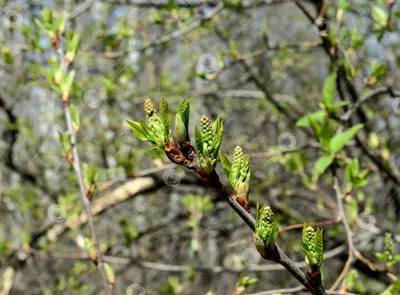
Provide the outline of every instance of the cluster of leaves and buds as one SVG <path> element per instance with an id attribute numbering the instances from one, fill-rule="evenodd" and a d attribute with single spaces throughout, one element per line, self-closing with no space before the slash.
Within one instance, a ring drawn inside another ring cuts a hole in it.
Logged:
<path id="1" fill-rule="evenodd" d="M 302 238 L 301 247 L 306 255 L 305 260 L 306 263 L 312 271 L 316 269 L 319 269 L 322 264 L 323 258 L 323 242 L 322 231 L 318 228 L 316 232 L 312 227 L 305 224 L 303 228 Z"/>
<path id="2" fill-rule="evenodd" d="M 152 144 L 164 150 L 169 159 L 173 162 L 180 165 L 189 166 L 194 157 L 194 150 L 191 146 L 188 131 L 190 104 L 187 100 L 184 100 L 178 110 L 177 117 L 175 121 L 178 122 L 176 127 L 178 130 L 178 145 L 173 141 L 171 129 L 171 123 L 168 104 L 165 98 L 163 98 L 160 107 L 160 116 L 158 115 L 154 106 L 151 100 L 147 99 L 144 104 L 144 108 L 147 119 L 147 123 L 143 119 L 139 122 L 126 120 L 136 136 L 141 140 L 148 141 Z"/>
<path id="3" fill-rule="evenodd" d="M 64 102 L 68 103 L 74 79 L 75 74 L 74 70 L 70 70 L 70 65 L 74 62 L 75 56 L 80 44 L 80 35 L 72 31 L 70 31 L 66 36 L 67 51 L 64 56 L 51 56 L 49 59 L 50 68 L 44 69 L 44 73 L 50 83 L 52 88 L 58 93 L 61 94 Z M 61 37 L 65 35 L 66 20 L 67 20 L 66 14 L 59 14 L 45 7 L 41 12 L 42 20 L 36 19 L 36 23 L 48 37 L 50 37 L 52 41 L 52 45 L 55 49 L 59 49 Z M 64 61 L 62 63 L 58 60 Z"/>
<path id="4" fill-rule="evenodd" d="M 191 144 L 189 133 L 189 125 L 190 107 L 190 103 L 186 98 L 178 108 L 175 118 L 175 135 L 178 142 L 180 148 L 182 152 L 189 161 L 193 160 L 195 153 L 194 149 Z"/>
<path id="5" fill-rule="evenodd" d="M 352 161 L 347 167 L 345 177 L 346 175 L 346 180 L 353 188 L 357 188 L 365 186 L 367 183 L 367 178 L 369 171 L 368 169 L 364 169 L 360 170 L 359 167 L 359 162 L 357 158 L 356 158 L 352 160 Z"/>
<path id="6" fill-rule="evenodd" d="M 260 208 L 257 203 L 256 214 L 256 221 L 254 238 L 255 242 L 255 245 L 261 256 L 266 257 L 269 250 L 274 248 L 274 242 L 279 233 L 279 229 L 275 221 L 275 216 L 272 210 L 269 206 L 264 206 Z"/>
<path id="7" fill-rule="evenodd" d="M 86 249 L 88 255 L 94 264 L 97 265 L 98 263 L 98 256 L 96 248 L 94 243 L 91 239 L 87 238 L 85 238 L 84 241 L 84 245 Z"/>
<path id="8" fill-rule="evenodd" d="M 228 178 L 233 189 L 234 196 L 240 205 L 248 212 L 250 207 L 249 198 L 249 192 L 250 170 L 250 159 L 248 155 L 243 155 L 243 151 L 241 147 L 237 146 L 234 151 L 234 157 L 232 165 L 229 161 L 226 154 L 220 151 L 220 161 Z"/>
<path id="9" fill-rule="evenodd" d="M 97 189 L 97 182 L 99 177 L 99 173 L 98 168 L 95 164 L 89 165 L 88 166 L 85 162 L 83 165 L 83 171 L 84 181 L 86 189 L 86 195 L 89 200 L 91 200 L 93 196 Z"/>
<path id="10" fill-rule="evenodd" d="M 136 136 L 142 140 L 148 141 L 153 144 L 163 149 L 168 142 L 172 142 L 172 139 L 170 127 L 170 122 L 168 105 L 164 97 L 160 105 L 160 116 L 158 115 L 154 106 L 151 100 L 147 99 L 144 104 L 144 108 L 147 118 L 147 122 L 141 119 L 140 123 L 133 121 L 127 120 L 127 122 L 132 129 Z"/>
<path id="11" fill-rule="evenodd" d="M 390 21 L 391 18 L 389 13 L 380 7 L 376 5 L 374 5 L 371 9 L 371 13 L 373 21 L 373 28 L 374 30 L 377 34 L 378 40 L 381 41 L 386 31 L 391 32 L 395 31 L 395 27 Z M 386 1 L 388 6 L 390 7 L 390 6 L 394 5 L 395 1 L 389 0 L 387 1 Z"/>
<path id="12" fill-rule="evenodd" d="M 72 164 L 73 162 L 72 150 L 71 141 L 71 133 L 67 131 L 68 132 L 61 133 L 63 132 L 59 132 L 59 140 L 61 144 L 62 150 L 63 155 L 69 164 Z"/>
<path id="13" fill-rule="evenodd" d="M 196 144 L 198 156 L 198 162 L 201 169 L 209 175 L 215 168 L 217 164 L 219 149 L 222 141 L 223 129 L 223 123 L 218 116 L 212 124 L 208 117 L 202 115 L 201 122 L 201 131 L 196 125 L 195 134 Z"/>
<path id="14" fill-rule="evenodd" d="M 202 177 L 207 176 L 215 169 L 218 159 L 219 149 L 222 141 L 223 129 L 223 123 L 218 116 L 213 124 L 205 115 L 201 119 L 201 130 L 196 127 L 195 133 L 197 153 L 197 161 L 192 165 L 195 159 L 196 152 L 190 141 L 189 130 L 190 102 L 185 99 L 178 108 L 175 118 L 175 132 L 176 142 L 173 140 L 171 132 L 171 124 L 169 114 L 169 109 L 167 101 L 163 97 L 160 107 L 160 116 L 158 116 L 155 108 L 150 99 L 146 100 L 144 108 L 147 116 L 147 123 L 143 120 L 138 122 L 127 120 L 127 122 L 135 134 L 139 139 L 147 141 L 164 150 L 168 158 L 174 163 L 185 166 L 198 172 Z"/>
<path id="15" fill-rule="evenodd" d="M 386 263 L 387 268 L 390 270 L 392 265 L 396 263 L 400 262 L 400 255 L 394 255 L 394 247 L 393 238 L 391 233 L 387 233 L 385 234 L 384 243 L 384 251 L 381 253 L 375 253 L 374 256 L 383 262 Z"/>
<path id="16" fill-rule="evenodd" d="M 241 295 L 245 293 L 246 289 L 255 284 L 258 280 L 257 278 L 251 278 L 247 276 L 244 276 L 242 275 L 236 285 L 234 290 L 233 295 Z"/>
<path id="17" fill-rule="evenodd" d="M 323 87 L 322 110 L 304 116 L 297 121 L 296 125 L 299 127 L 311 127 L 316 139 L 321 143 L 323 155 L 319 158 L 315 164 L 314 181 L 317 181 L 318 179 L 333 162 L 336 156 L 357 134 L 364 126 L 363 124 L 358 124 L 343 132 L 335 134 L 332 125 L 330 118 L 334 115 L 335 111 L 347 105 L 346 102 L 335 103 L 336 84 L 337 78 L 336 74 L 331 74 L 327 79 Z"/>
<path id="18" fill-rule="evenodd" d="M 58 47 L 58 36 L 64 35 L 66 24 L 67 16 L 65 13 L 59 14 L 50 9 L 46 7 L 41 11 L 42 20 L 35 19 L 35 21 L 38 26 L 51 38 L 53 46 Z"/>

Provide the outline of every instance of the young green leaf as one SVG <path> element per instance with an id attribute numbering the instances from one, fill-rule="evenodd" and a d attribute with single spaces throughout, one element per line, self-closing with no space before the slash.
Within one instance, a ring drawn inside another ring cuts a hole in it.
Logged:
<path id="1" fill-rule="evenodd" d="M 323 103 L 326 109 L 329 111 L 334 104 L 334 100 L 336 85 L 336 81 L 337 77 L 336 73 L 332 73 L 327 79 L 324 84 L 323 87 Z"/>
<path id="2" fill-rule="evenodd" d="M 177 115 L 178 113 L 180 117 L 181 117 L 184 124 L 187 130 L 188 130 L 190 110 L 190 102 L 186 99 L 184 99 L 184 100 L 179 107 L 177 111 Z"/>
<path id="3" fill-rule="evenodd" d="M 231 164 L 226 154 L 220 150 L 219 153 L 219 158 L 222 166 L 224 170 L 227 177 L 229 178 L 231 171 Z"/>
<path id="4" fill-rule="evenodd" d="M 195 130 L 195 138 L 196 146 L 198 154 L 203 154 L 203 139 L 202 134 L 199 128 L 196 125 Z"/>
<path id="5" fill-rule="evenodd" d="M 165 98 L 163 96 L 160 106 L 160 111 L 161 119 L 164 129 L 164 135 L 167 140 L 170 138 L 170 128 L 171 122 L 170 117 L 168 104 Z"/>
<path id="6" fill-rule="evenodd" d="M 148 139 L 146 135 L 146 132 L 142 127 L 140 123 L 133 121 L 127 119 L 126 121 L 137 137 L 142 140 L 147 141 Z"/>
<path id="7" fill-rule="evenodd" d="M 299 127 L 309 127 L 310 125 L 310 120 L 321 121 L 322 121 L 323 117 L 325 117 L 325 111 L 319 111 L 306 115 L 302 117 L 296 122 L 296 126 Z"/>
<path id="8" fill-rule="evenodd" d="M 73 125 L 75 131 L 78 131 L 80 127 L 80 117 L 79 112 L 75 105 L 71 104 L 70 105 L 70 109 Z"/>
<path id="9" fill-rule="evenodd" d="M 323 156 L 319 158 L 315 164 L 315 169 L 317 176 L 318 176 L 322 175 L 325 171 L 332 163 L 334 158 L 331 156 Z"/>
<path id="10" fill-rule="evenodd" d="M 340 151 L 348 142 L 354 138 L 354 137 L 364 126 L 363 124 L 359 124 L 354 126 L 346 131 L 340 134 L 334 136 L 331 140 L 329 144 L 329 150 L 332 156 L 333 155 L 334 155 Z"/>
<path id="11" fill-rule="evenodd" d="M 68 44 L 68 49 L 66 54 L 66 58 L 68 62 L 73 62 L 81 40 L 80 35 L 76 33 L 74 33 L 72 38 Z"/>
<path id="12" fill-rule="evenodd" d="M 321 127 L 319 122 L 312 118 L 309 119 L 309 120 L 311 128 L 312 129 L 314 134 L 318 141 L 321 141 L 321 135 L 320 137 L 321 131 Z"/>
<path id="13" fill-rule="evenodd" d="M 188 133 L 184 123 L 181 116 L 178 114 L 176 114 L 175 119 L 175 135 L 178 141 L 184 141 L 187 137 Z"/>
<path id="14" fill-rule="evenodd" d="M 55 30 L 56 30 L 58 34 L 63 34 L 65 30 L 66 25 L 67 15 L 66 13 L 62 13 L 60 17 L 58 19 L 55 24 Z"/>
<path id="15" fill-rule="evenodd" d="M 103 267 L 110 287 L 113 287 L 115 283 L 115 273 L 113 269 L 108 263 L 104 263 Z"/>
<path id="16" fill-rule="evenodd" d="M 320 128 L 318 139 L 322 145 L 325 150 L 328 150 L 329 148 L 329 143 L 333 135 L 333 131 L 332 126 L 328 117 L 324 117 L 322 122 L 322 126 Z"/>
<path id="17" fill-rule="evenodd" d="M 375 29 L 379 29 L 383 27 L 386 27 L 388 18 L 388 14 L 383 9 L 378 6 L 372 6 L 371 11 L 372 17 L 374 21 L 374 25 Z"/>
<path id="18" fill-rule="evenodd" d="M 67 132 L 63 133 L 59 132 L 59 138 L 62 148 L 62 150 L 65 156 L 66 155 L 71 152 L 71 143 L 70 138 L 71 140 L 71 136 L 70 132 Z"/>
<path id="19" fill-rule="evenodd" d="M 353 183 L 354 179 L 357 177 L 359 170 L 359 163 L 357 158 L 354 158 L 351 163 L 347 165 L 345 174 L 346 180 L 349 183 Z"/>
<path id="20" fill-rule="evenodd" d="M 318 265 L 321 266 L 323 258 L 323 240 L 322 231 L 318 228 L 316 232 L 314 247 L 315 253 L 318 261 Z"/>

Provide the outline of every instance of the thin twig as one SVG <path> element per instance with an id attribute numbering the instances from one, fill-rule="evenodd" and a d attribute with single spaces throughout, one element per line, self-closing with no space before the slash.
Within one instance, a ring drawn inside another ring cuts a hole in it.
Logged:
<path id="1" fill-rule="evenodd" d="M 140 52 L 144 52 L 152 47 L 157 47 L 161 45 L 165 44 L 171 41 L 179 38 L 193 31 L 199 27 L 206 21 L 212 18 L 220 12 L 225 6 L 223 2 L 220 2 L 215 8 L 204 16 L 197 20 L 193 22 L 188 26 L 180 30 L 175 31 L 172 33 L 155 40 L 140 48 Z"/>
<path id="2" fill-rule="evenodd" d="M 365 103 L 369 100 L 384 94 L 388 94 L 392 97 L 392 93 L 386 88 L 378 88 L 365 96 L 350 106 L 348 110 L 340 117 L 340 120 L 344 122 L 348 121 L 355 112 Z"/>
<path id="3" fill-rule="evenodd" d="M 354 254 L 356 251 L 353 240 L 352 233 L 351 229 L 347 220 L 345 210 L 343 204 L 343 196 L 341 192 L 337 176 L 335 174 L 333 178 L 334 180 L 334 188 L 336 195 L 337 203 L 340 216 L 341 216 L 342 222 L 345 228 L 347 240 L 349 246 L 348 253 L 348 258 L 343 269 L 341 273 L 335 282 L 330 289 L 330 290 L 334 291 L 338 286 L 344 278 L 352 262 L 353 262 Z"/>
<path id="4" fill-rule="evenodd" d="M 193 269 L 198 272 L 207 272 L 216 274 L 223 272 L 237 273 L 240 272 L 262 272 L 281 271 L 285 269 L 281 264 L 269 264 L 253 265 L 246 268 L 225 267 L 221 265 L 212 267 L 207 267 L 183 265 L 177 265 L 151 262 L 147 261 L 143 261 L 135 258 L 123 257 L 104 255 L 103 257 L 105 262 L 120 265 L 126 265 L 133 264 L 144 268 L 162 271 L 179 272 L 186 272 L 190 269 Z M 86 252 L 64 252 L 44 251 L 31 247 L 26 249 L 27 253 L 48 259 L 76 260 L 91 261 Z M 337 257 L 346 251 L 347 249 L 346 245 L 341 245 L 324 253 L 324 259 L 331 259 Z M 366 246 L 375 234 L 364 234 L 357 237 L 355 241 L 364 243 Z M 299 268 L 303 268 L 307 265 L 303 261 L 293 263 Z M 139 233 L 139 237 L 150 231 L 146 230 L 146 232 Z M 374 271 L 384 272 L 384 270 L 377 269 Z M 168 220 L 165 224 L 170 224 L 172 220 Z M 158 225 L 154 227 L 161 227 Z M 161 225 L 162 228 L 165 225 Z"/>
<path id="5" fill-rule="evenodd" d="M 71 114 L 69 101 L 68 98 L 64 98 L 64 111 L 67 127 L 70 134 L 70 141 L 72 152 L 72 165 L 78 180 L 80 194 L 79 194 L 87 219 L 90 231 L 93 244 L 97 253 L 97 259 L 96 263 L 106 295 L 111 295 L 111 290 L 103 266 L 103 259 L 102 254 L 97 236 L 94 225 L 91 206 L 90 202 L 86 194 L 86 189 L 83 178 L 83 174 L 81 168 L 80 159 L 79 155 L 75 128 L 73 127 L 73 123 Z M 65 61 L 61 41 L 57 50 L 58 54 L 66 73 L 68 73 L 68 68 Z"/>
<path id="6" fill-rule="evenodd" d="M 342 218 L 341 217 L 337 217 L 337 218 L 330 220 L 318 222 L 307 223 L 307 225 L 309 225 L 315 227 L 320 227 L 329 225 L 333 225 L 341 222 Z M 286 226 L 280 228 L 279 231 L 282 232 L 291 230 L 296 229 L 300 229 L 304 227 L 304 224 L 296 224 L 292 225 Z"/>

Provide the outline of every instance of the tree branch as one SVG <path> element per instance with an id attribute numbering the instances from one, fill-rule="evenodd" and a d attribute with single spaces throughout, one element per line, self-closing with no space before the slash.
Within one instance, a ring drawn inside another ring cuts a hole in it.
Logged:
<path id="1" fill-rule="evenodd" d="M 348 258 L 343 269 L 341 273 L 335 282 L 330 289 L 332 291 L 336 289 L 340 283 L 344 278 L 352 262 L 353 262 L 354 254 L 356 251 L 353 240 L 353 234 L 350 228 L 343 205 L 343 196 L 341 192 L 337 176 L 334 174 L 336 173 L 333 169 L 334 178 L 333 176 L 334 182 L 334 190 L 335 190 L 338 209 L 340 215 L 346 232 L 347 242 L 349 246 L 348 251 Z"/>
<path id="2" fill-rule="evenodd" d="M 69 99 L 68 97 L 63 97 L 65 118 L 67 126 L 67 129 L 70 134 L 70 141 L 72 152 L 72 165 L 78 180 L 79 190 L 80 194 L 79 195 L 85 212 L 88 223 L 90 229 L 92 241 L 94 245 L 97 255 L 96 260 L 97 268 L 99 272 L 105 293 L 107 295 L 111 295 L 111 289 L 108 282 L 105 271 L 103 267 L 103 255 L 101 251 L 98 238 L 95 230 L 91 206 L 90 202 L 87 196 L 87 191 L 85 185 L 81 168 L 80 159 L 79 155 L 77 142 L 76 137 L 76 131 L 73 124 L 70 108 Z M 61 64 L 64 68 L 66 74 L 70 70 L 64 59 L 64 52 L 58 39 L 57 45 L 59 44 L 58 48 L 55 46 L 61 61 Z"/>

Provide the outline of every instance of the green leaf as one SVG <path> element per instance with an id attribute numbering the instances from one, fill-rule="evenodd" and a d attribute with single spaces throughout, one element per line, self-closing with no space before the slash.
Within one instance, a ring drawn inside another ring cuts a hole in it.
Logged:
<path id="1" fill-rule="evenodd" d="M 310 118 L 309 122 L 310 122 L 311 129 L 312 129 L 314 134 L 317 139 L 317 140 L 321 142 L 320 136 L 321 132 L 321 128 L 320 123 L 315 120 Z"/>
<path id="2" fill-rule="evenodd" d="M 400 262 L 400 255 L 395 255 L 392 260 L 392 263 L 395 264 L 399 262 Z"/>
<path id="3" fill-rule="evenodd" d="M 374 256 L 383 262 L 385 262 L 386 264 L 387 260 L 387 256 L 385 254 L 381 253 L 374 253 Z"/>
<path id="4" fill-rule="evenodd" d="M 323 258 L 323 238 L 322 231 L 318 228 L 316 232 L 315 240 L 314 245 L 315 252 L 318 260 L 318 265 L 321 266 Z"/>
<path id="5" fill-rule="evenodd" d="M 300 242 L 301 247 L 303 250 L 306 256 L 306 263 L 310 265 L 313 265 L 318 264 L 318 260 L 317 262 L 316 259 L 314 255 L 310 250 L 307 244 L 303 242 Z"/>
<path id="6" fill-rule="evenodd" d="M 62 14 L 57 21 L 55 25 L 55 27 L 58 32 L 58 33 L 63 32 L 65 31 L 67 15 L 66 13 L 62 13 Z"/>
<path id="7" fill-rule="evenodd" d="M 219 153 L 219 158 L 222 166 L 224 170 L 227 177 L 229 178 L 231 171 L 231 164 L 226 154 L 220 150 Z"/>
<path id="8" fill-rule="evenodd" d="M 66 155 L 71 151 L 71 136 L 70 132 L 66 131 L 68 132 L 63 133 L 59 132 L 59 138 L 62 148 L 62 150 L 65 156 Z"/>
<path id="9" fill-rule="evenodd" d="M 180 141 L 189 140 L 189 123 L 190 107 L 190 103 L 186 98 L 180 105 L 178 108 L 175 118 L 175 134 L 179 142 Z"/>
<path id="10" fill-rule="evenodd" d="M 388 15 L 383 9 L 378 6 L 372 6 L 371 11 L 372 17 L 374 21 L 375 28 L 378 29 L 386 26 L 387 25 Z"/>
<path id="11" fill-rule="evenodd" d="M 41 22 L 40 20 L 36 19 L 35 18 L 35 22 L 42 31 L 44 31 L 47 35 L 52 36 L 55 34 L 52 32 L 51 27 L 50 27 L 46 24 Z"/>
<path id="12" fill-rule="evenodd" d="M 6 63 L 10 65 L 14 64 L 15 60 L 12 54 L 11 53 L 9 48 L 3 48 L 2 53 L 3 58 Z"/>
<path id="13" fill-rule="evenodd" d="M 182 119 L 183 123 L 184 123 L 187 130 L 188 132 L 189 128 L 188 130 L 190 111 L 190 102 L 186 99 L 184 99 L 184 100 L 179 107 L 177 111 L 177 113 Z"/>
<path id="14" fill-rule="evenodd" d="M 323 156 L 319 158 L 315 164 L 315 169 L 317 173 L 318 176 L 323 174 L 328 167 L 332 164 L 334 157 L 330 156 Z"/>
<path id="15" fill-rule="evenodd" d="M 224 129 L 223 122 L 224 121 L 220 120 L 219 116 L 218 116 L 216 121 L 213 124 L 213 129 L 215 133 L 214 133 L 216 137 L 214 142 L 213 157 L 214 158 L 216 159 L 218 155 L 219 149 L 222 142 L 223 133 Z"/>
<path id="16" fill-rule="evenodd" d="M 331 108 L 334 104 L 334 100 L 336 85 L 336 81 L 337 77 L 336 73 L 332 73 L 326 80 L 323 86 L 323 103 L 327 110 L 330 110 Z"/>
<path id="17" fill-rule="evenodd" d="M 81 38 L 79 34 L 75 33 L 74 33 L 72 38 L 68 43 L 68 49 L 66 57 L 68 58 L 71 63 L 74 59 L 77 51 L 78 50 Z"/>
<path id="18" fill-rule="evenodd" d="M 325 116 L 325 112 L 323 111 L 318 111 L 304 116 L 297 120 L 296 125 L 298 127 L 309 127 L 310 125 L 310 119 L 317 121 L 322 121 L 322 120 Z"/>
<path id="19" fill-rule="evenodd" d="M 83 174 L 85 183 L 88 188 L 91 188 L 92 186 L 92 185 L 96 184 L 99 175 L 98 168 L 95 164 L 87 165 L 89 164 L 84 163 L 82 166 L 83 170 Z"/>
<path id="20" fill-rule="evenodd" d="M 115 282 L 115 273 L 113 269 L 108 263 L 104 263 L 103 266 L 107 279 L 109 283 L 109 284 L 113 285 Z"/>
<path id="21" fill-rule="evenodd" d="M 176 114 L 175 119 L 175 135 L 178 141 L 182 141 L 186 140 L 188 133 L 184 123 L 181 116 L 178 114 Z"/>
<path id="22" fill-rule="evenodd" d="M 44 21 L 47 22 L 52 23 L 53 17 L 53 12 L 50 8 L 46 7 L 44 7 L 41 12 L 41 15 Z"/>
<path id="23" fill-rule="evenodd" d="M 346 181 L 351 184 L 354 184 L 354 182 L 357 178 L 359 171 L 359 163 L 357 158 L 354 158 L 351 163 L 347 165 L 346 169 L 345 178 L 346 176 Z"/>
<path id="24" fill-rule="evenodd" d="M 170 129 L 171 121 L 170 117 L 168 104 L 165 98 L 163 96 L 160 106 L 160 111 L 161 119 L 164 129 L 164 135 L 167 141 L 170 139 L 171 135 Z"/>
<path id="25" fill-rule="evenodd" d="M 322 125 L 319 131 L 318 138 L 318 139 L 321 143 L 324 149 L 327 150 L 329 149 L 329 143 L 333 135 L 333 131 L 330 121 L 327 117 L 324 117 L 323 120 Z"/>
<path id="26" fill-rule="evenodd" d="M 142 128 L 141 124 L 140 124 L 137 122 L 129 120 L 126 120 L 126 121 L 137 137 L 142 140 L 147 141 L 148 139 L 146 135 L 146 131 Z"/>
<path id="27" fill-rule="evenodd" d="M 340 151 L 348 142 L 354 138 L 354 137 L 364 126 L 363 124 L 359 124 L 354 126 L 346 131 L 333 137 L 330 142 L 329 145 L 329 150 L 332 156 L 333 155 L 334 155 Z"/>
<path id="28" fill-rule="evenodd" d="M 301 241 L 300 243 L 301 247 L 304 251 L 305 252 L 310 252 L 310 250 L 307 244 L 306 243 Z"/>
<path id="29" fill-rule="evenodd" d="M 75 105 L 71 104 L 70 105 L 70 109 L 73 125 L 73 126 L 76 131 L 79 130 L 80 126 L 80 117 L 79 112 Z"/>
<path id="30" fill-rule="evenodd" d="M 195 139 L 197 151 L 201 156 L 203 153 L 203 139 L 202 134 L 198 127 L 196 125 L 195 130 Z"/>
<path id="31" fill-rule="evenodd" d="M 273 225 L 272 226 L 272 231 L 267 240 L 265 244 L 267 245 L 271 245 L 276 239 L 279 233 L 279 228 L 276 222 L 274 221 Z"/>
<path id="32" fill-rule="evenodd" d="M 349 105 L 349 101 L 342 101 L 344 102 L 340 102 L 335 104 L 331 106 L 331 110 L 337 110 L 345 106 Z"/>

